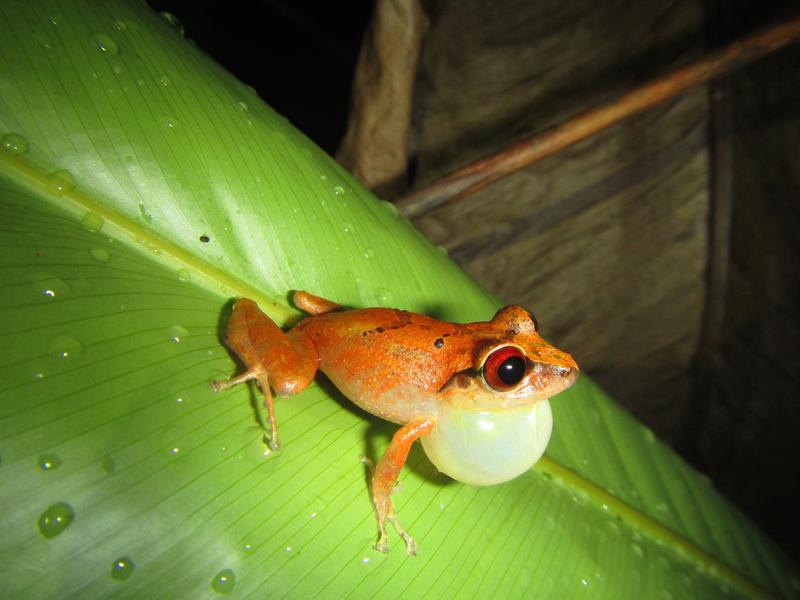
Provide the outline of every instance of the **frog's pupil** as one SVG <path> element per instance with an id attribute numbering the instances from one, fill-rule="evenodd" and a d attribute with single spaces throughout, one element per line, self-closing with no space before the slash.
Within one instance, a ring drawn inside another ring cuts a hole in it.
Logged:
<path id="1" fill-rule="evenodd" d="M 500 364 L 497 374 L 498 378 L 505 384 L 511 386 L 516 385 L 523 378 L 525 371 L 525 359 L 520 356 L 510 356 Z"/>

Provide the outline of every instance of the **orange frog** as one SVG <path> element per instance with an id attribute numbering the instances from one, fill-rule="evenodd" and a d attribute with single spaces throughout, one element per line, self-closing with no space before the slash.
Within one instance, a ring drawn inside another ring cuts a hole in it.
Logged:
<path id="1" fill-rule="evenodd" d="M 572 357 L 552 346 L 539 336 L 537 323 L 531 314 L 519 306 L 508 306 L 497 312 L 491 321 L 466 324 L 449 323 L 397 309 L 377 308 L 346 310 L 332 302 L 298 290 L 294 295 L 294 305 L 311 314 L 285 333 L 248 298 L 236 301 L 227 331 L 227 343 L 248 367 L 246 372 L 229 380 L 211 383 L 217 391 L 255 378 L 261 387 L 271 427 L 270 445 L 279 447 L 271 388 L 280 396 L 297 394 L 307 387 L 320 369 L 346 397 L 368 412 L 401 425 L 371 476 L 371 493 L 377 516 L 379 537 L 376 548 L 384 553 L 388 550 L 386 522 L 390 521 L 406 543 L 408 554 L 416 554 L 416 543 L 399 523 L 391 501 L 392 490 L 414 441 L 420 437 L 424 450 L 437 468 L 457 480 L 479 486 L 506 482 L 526 471 L 542 456 L 552 430 L 552 417 L 548 398 L 572 385 L 579 371 Z"/>

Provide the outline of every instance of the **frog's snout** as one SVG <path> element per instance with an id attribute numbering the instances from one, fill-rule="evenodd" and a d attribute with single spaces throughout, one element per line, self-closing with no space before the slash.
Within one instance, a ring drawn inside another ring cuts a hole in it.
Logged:
<path id="1" fill-rule="evenodd" d="M 563 359 L 550 363 L 535 363 L 533 370 L 534 375 L 539 382 L 539 387 L 543 388 L 548 388 L 550 394 L 554 394 L 568 388 L 576 381 L 579 374 L 579 368 L 570 355 L 563 353 Z"/>
<path id="2" fill-rule="evenodd" d="M 564 389 L 568 388 L 576 381 L 579 374 L 579 369 L 576 364 L 574 367 L 554 367 L 557 377 L 559 377 L 564 384 Z"/>

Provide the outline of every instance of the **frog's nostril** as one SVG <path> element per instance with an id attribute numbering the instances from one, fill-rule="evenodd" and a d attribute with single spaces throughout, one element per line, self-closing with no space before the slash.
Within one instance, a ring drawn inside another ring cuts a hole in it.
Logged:
<path id="1" fill-rule="evenodd" d="M 567 386 L 573 385 L 578 376 L 579 372 L 578 368 L 562 367 L 558 369 L 558 373 L 564 382 L 565 381 Z"/>

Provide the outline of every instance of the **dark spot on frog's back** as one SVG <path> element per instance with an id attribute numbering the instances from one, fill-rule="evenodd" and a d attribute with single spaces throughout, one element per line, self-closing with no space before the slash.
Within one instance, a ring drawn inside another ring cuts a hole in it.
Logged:
<path id="1" fill-rule="evenodd" d="M 375 330 L 376 333 L 383 333 L 385 331 L 383 327 L 377 327 Z"/>
<path id="2" fill-rule="evenodd" d="M 442 348 L 444 345 L 444 339 L 440 337 L 441 338 L 437 338 L 434 343 L 434 346 L 438 349 Z"/>

